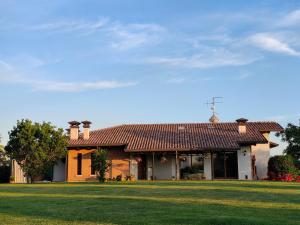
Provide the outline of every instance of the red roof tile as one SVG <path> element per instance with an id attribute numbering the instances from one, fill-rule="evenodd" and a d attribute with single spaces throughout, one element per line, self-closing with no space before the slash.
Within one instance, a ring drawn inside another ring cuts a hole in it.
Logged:
<path id="1" fill-rule="evenodd" d="M 244 134 L 239 134 L 238 129 L 238 125 L 235 121 L 234 123 L 218 123 L 213 125 L 210 123 L 194 123 L 172 124 L 147 124 L 123 125 L 97 130 L 91 131 L 89 140 L 85 140 L 81 137 L 77 140 L 70 140 L 69 147 L 94 146 L 112 146 L 125 145 L 125 151 L 162 151 L 187 150 L 232 149 L 238 149 L 243 144 L 267 143 L 267 141 L 261 132 L 279 132 L 284 129 L 277 123 L 273 122 L 249 122 L 246 124 L 247 128 L 247 132 Z"/>

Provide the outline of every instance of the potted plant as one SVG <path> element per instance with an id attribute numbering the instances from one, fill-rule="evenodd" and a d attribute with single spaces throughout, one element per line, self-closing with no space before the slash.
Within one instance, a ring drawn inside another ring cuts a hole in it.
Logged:
<path id="1" fill-rule="evenodd" d="M 14 176 L 10 176 L 9 181 L 10 179 L 10 183 L 14 183 L 15 181 L 15 177 Z"/>

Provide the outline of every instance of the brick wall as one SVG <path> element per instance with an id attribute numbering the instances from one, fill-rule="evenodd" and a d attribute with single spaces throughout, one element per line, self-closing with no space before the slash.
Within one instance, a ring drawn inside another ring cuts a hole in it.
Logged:
<path id="1" fill-rule="evenodd" d="M 91 153 L 96 150 L 81 149 L 79 150 L 68 150 L 68 164 L 67 181 L 69 182 L 92 181 L 96 181 L 97 179 L 96 175 L 91 175 Z M 129 153 L 125 153 L 122 149 L 109 149 L 108 159 L 111 164 L 106 176 L 108 178 L 114 178 L 119 175 L 121 175 L 124 177 L 130 174 L 130 157 Z M 77 157 L 80 152 L 82 155 L 82 174 L 80 175 L 77 174 Z"/>

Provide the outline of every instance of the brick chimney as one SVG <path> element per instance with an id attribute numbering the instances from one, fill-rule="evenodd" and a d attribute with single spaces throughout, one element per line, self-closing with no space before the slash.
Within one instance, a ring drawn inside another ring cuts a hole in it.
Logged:
<path id="1" fill-rule="evenodd" d="M 247 131 L 246 125 L 248 120 L 244 118 L 239 118 L 241 119 L 237 119 L 236 121 L 238 124 L 238 130 L 240 134 L 245 134 Z"/>
<path id="2" fill-rule="evenodd" d="M 81 122 L 83 125 L 83 138 L 84 140 L 88 140 L 90 135 L 90 126 L 91 122 L 86 120 L 87 121 L 83 121 Z"/>
<path id="3" fill-rule="evenodd" d="M 78 140 L 79 136 L 79 128 L 80 122 L 76 121 L 71 121 L 69 122 L 70 126 L 70 139 L 73 140 Z"/>

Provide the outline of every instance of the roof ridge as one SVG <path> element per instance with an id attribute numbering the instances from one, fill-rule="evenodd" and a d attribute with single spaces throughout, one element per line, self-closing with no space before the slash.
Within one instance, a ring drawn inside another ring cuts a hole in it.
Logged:
<path id="1" fill-rule="evenodd" d="M 158 125 L 179 125 L 177 126 L 184 125 L 210 125 L 213 123 L 207 122 L 184 122 L 182 123 L 131 123 L 116 125 L 108 127 L 100 128 L 90 131 L 92 132 L 102 130 L 111 129 L 120 127 L 125 126 L 133 126 Z M 274 123 L 278 124 L 278 122 L 274 121 L 249 121 L 251 122 L 246 122 L 250 124 L 267 123 Z M 225 124 L 237 124 L 237 122 L 233 121 L 235 122 L 219 122 L 212 125 Z"/>
<path id="2" fill-rule="evenodd" d="M 92 132 L 102 131 L 105 130 L 114 129 L 120 127 L 125 126 L 125 124 L 120 124 L 122 125 L 116 125 L 108 127 L 100 128 L 93 130 L 90 131 Z"/>

